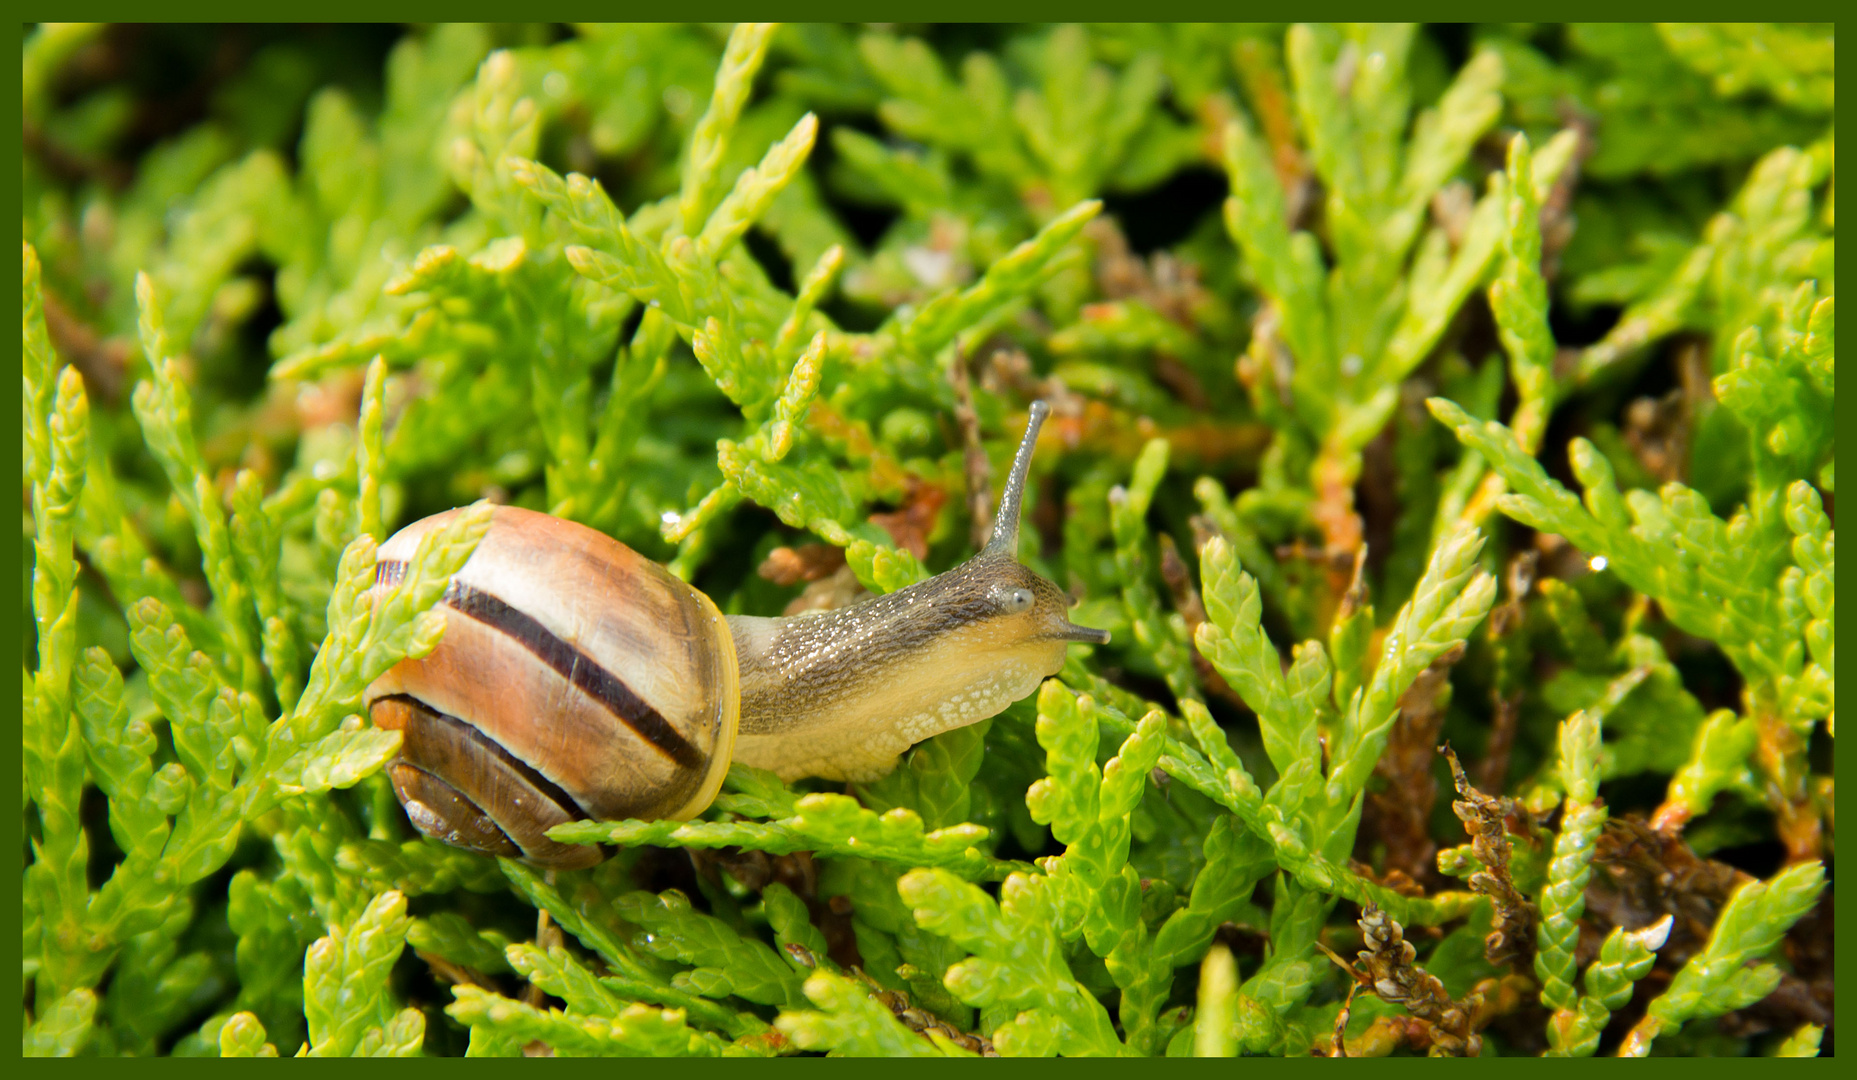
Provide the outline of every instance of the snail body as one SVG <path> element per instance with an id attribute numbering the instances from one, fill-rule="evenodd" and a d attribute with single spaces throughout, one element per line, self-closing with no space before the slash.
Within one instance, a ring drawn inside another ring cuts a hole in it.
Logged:
<path id="1" fill-rule="evenodd" d="M 422 833 L 459 847 L 560 869 L 588 866 L 605 857 L 598 847 L 560 844 L 544 835 L 552 826 L 577 819 L 688 819 L 710 805 L 732 760 L 771 770 L 787 780 L 808 776 L 859 782 L 883 775 L 908 747 L 935 734 L 993 716 L 1061 668 L 1068 642 L 1106 643 L 1108 633 L 1069 623 L 1065 593 L 1016 561 L 1017 524 L 1027 469 L 1046 406 L 1036 402 L 986 549 L 972 559 L 924 582 L 844 608 L 780 618 L 722 615 L 709 598 L 616 540 L 572 522 L 513 507 L 498 507 L 478 548 L 449 584 L 440 606 L 447 630 L 429 656 L 402 661 L 368 688 L 365 698 L 375 726 L 403 731 L 402 748 L 387 770 L 408 817 Z M 450 511 L 413 523 L 381 545 L 376 587 L 397 581 L 422 534 L 445 523 Z"/>

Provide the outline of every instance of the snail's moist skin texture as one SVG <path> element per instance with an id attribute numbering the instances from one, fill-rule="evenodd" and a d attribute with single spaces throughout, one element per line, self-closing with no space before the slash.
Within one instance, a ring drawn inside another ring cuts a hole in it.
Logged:
<path id="1" fill-rule="evenodd" d="M 1062 667 L 1068 641 L 1085 640 L 1066 618 L 1068 599 L 1055 585 L 1002 554 L 985 554 L 927 581 L 846 608 L 779 619 L 729 616 L 741 665 L 742 717 L 735 760 L 774 771 L 787 780 L 805 776 L 851 781 L 871 780 L 891 770 L 899 753 L 930 736 L 995 715 Z"/>
<path id="2" fill-rule="evenodd" d="M 370 686 L 365 696 L 377 726 L 401 729 L 405 742 L 389 773 L 414 825 L 438 839 L 485 853 L 509 855 L 511 846 L 543 866 L 588 865 L 603 857 L 597 848 L 556 844 L 542 835 L 549 826 L 578 818 L 689 818 L 709 805 L 726 772 L 735 736 L 738 695 L 732 639 L 712 602 L 623 544 L 577 524 L 519 508 L 498 507 L 478 549 L 455 577 L 440 606 L 447 628 L 438 648 L 424 659 L 403 661 Z M 385 583 L 402 573 L 423 535 L 447 521 L 454 511 L 421 520 L 396 534 L 380 549 L 376 582 Z"/>

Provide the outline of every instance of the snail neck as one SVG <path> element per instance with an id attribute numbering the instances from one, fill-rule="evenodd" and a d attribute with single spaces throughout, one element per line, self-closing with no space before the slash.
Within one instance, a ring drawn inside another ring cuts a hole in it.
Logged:
<path id="1" fill-rule="evenodd" d="M 740 670 L 741 716 L 734 760 L 777 772 L 785 780 L 808 775 L 840 780 L 868 780 L 886 773 L 904 749 L 932 735 L 990 717 L 1027 694 L 1064 663 L 1063 641 L 1027 640 L 986 618 L 983 594 L 970 579 L 989 572 L 981 559 L 928 581 L 845 608 L 781 618 L 728 616 Z"/>

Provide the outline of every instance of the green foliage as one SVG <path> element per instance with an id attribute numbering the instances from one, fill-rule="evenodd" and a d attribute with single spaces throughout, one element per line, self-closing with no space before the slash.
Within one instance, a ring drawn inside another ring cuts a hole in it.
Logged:
<path id="1" fill-rule="evenodd" d="M 498 26 L 238 31 L 41 24 L 23 37 L 22 368 L 22 1053 L 37 1055 L 1211 1056 L 1438 1051 L 1472 1036 L 1504 1054 L 1817 1053 L 1830 919 L 1818 906 L 1834 850 L 1835 624 L 1835 50 L 1829 24 L 1364 26 Z M 360 715 L 369 683 L 440 643 L 437 602 L 504 502 L 582 522 L 663 563 L 731 614 L 766 615 L 904 588 L 966 559 L 1033 399 L 1052 406 L 1027 489 L 1020 558 L 1077 600 L 1071 618 L 1112 632 L 998 717 L 925 740 L 886 777 L 841 787 L 733 766 L 716 801 L 691 821 L 573 821 L 550 834 L 612 855 L 591 870 L 548 872 L 439 845 L 411 829 L 385 771 L 401 740 Z M 1389 984 L 1334 964 L 1368 904 L 1409 932 Z M 1471 843 L 1437 803 L 1435 745 L 1452 743 L 1484 797 Z M 459 505 L 392 583 L 374 583 L 378 547 L 405 523 Z M 149 58 L 236 55 L 176 98 Z M 1786 866 L 1733 889 L 1723 859 L 1772 839 Z M 1496 964 L 1484 936 L 1491 921 L 1528 930 Z M 1631 874 L 1656 872 L 1663 893 L 1640 911 Z"/>
<path id="2" fill-rule="evenodd" d="M 1774 1056 L 1781 1057 L 1803 1057 L 1810 1058 L 1818 1056 L 1824 1029 L 1816 1025 L 1806 1024 L 1786 1039 L 1777 1049 Z"/>
<path id="3" fill-rule="evenodd" d="M 404 946 L 408 923 L 403 895 L 389 891 L 374 898 L 351 926 L 332 928 L 331 934 L 312 944 L 305 955 L 304 998 L 308 1029 L 307 1056 L 412 1056 L 418 1054 L 425 1037 L 425 1017 L 416 1007 L 393 1011 L 387 984 L 389 975 Z"/>
<path id="4" fill-rule="evenodd" d="M 1833 42 L 1825 27 L 1790 27 L 1771 24 L 1716 25 L 1712 24 L 1661 24 L 1657 29 L 1674 54 L 1692 69 L 1711 78 L 1718 96 L 1733 98 L 1757 89 L 1765 91 L 1781 102 L 1810 113 L 1829 112 L 1834 99 Z"/>
<path id="5" fill-rule="evenodd" d="M 1583 381 L 1604 381 L 1634 367 L 1645 346 L 1683 329 L 1735 328 L 1731 335 L 1717 335 L 1711 346 L 1713 371 L 1720 373 L 1729 366 L 1744 328 L 1764 322 L 1779 293 L 1790 291 L 1809 278 L 1830 282 L 1833 270 L 1828 197 L 1821 216 L 1814 213 L 1814 191 L 1823 184 L 1832 166 L 1832 144 L 1822 140 L 1803 149 L 1783 145 L 1759 159 L 1729 206 L 1709 219 L 1694 246 L 1679 242 L 1662 273 L 1637 268 L 1643 284 L 1614 295 L 1632 302 L 1605 337 L 1580 355 L 1578 374 Z M 1581 283 L 1586 294 L 1597 301 L 1609 297 L 1605 286 Z"/>
<path id="6" fill-rule="evenodd" d="M 1511 79 L 1510 116 L 1528 127 L 1559 127 L 1570 106 L 1622 135 L 1607 139 L 1588 166 L 1597 177 L 1608 179 L 1642 173 L 1668 177 L 1707 165 L 1749 161 L 1775 144 L 1812 137 L 1820 129 L 1813 122 L 1830 104 L 1791 90 L 1828 79 L 1824 66 L 1833 48 L 1829 25 L 1784 27 L 1771 24 L 1736 27 L 1594 23 L 1553 28 L 1552 34 L 1522 36 L 1493 27 L 1479 35 L 1503 60 Z M 1567 58 L 1556 64 L 1539 50 L 1543 45 L 1557 45 Z M 1768 68 L 1758 85 L 1749 71 L 1749 60 Z M 1744 93 L 1756 84 L 1768 94 L 1764 100 Z M 1773 108 L 1773 99 L 1792 108 Z"/>
<path id="7" fill-rule="evenodd" d="M 121 1050 L 146 1049 L 214 976 L 206 954 L 175 955 L 195 908 L 189 887 L 225 865 L 241 836 L 241 825 L 279 809 L 310 822 L 330 811 L 278 806 L 280 801 L 356 785 L 398 750 L 398 734 L 364 728 L 355 712 L 365 685 L 405 656 L 434 648 L 443 622 L 428 609 L 487 527 L 487 513 L 474 511 L 421 547 L 404 582 L 370 596 L 375 542 L 364 535 L 348 546 L 327 619 L 338 628 L 312 664 L 306 689 L 290 711 L 272 718 L 252 689 L 235 690 L 231 672 L 244 671 L 261 690 L 259 659 L 198 652 L 169 605 L 149 595 L 127 610 L 139 701 L 165 719 L 170 761 L 154 767 L 162 748 L 146 718 L 132 715 L 123 674 L 100 647 L 73 656 L 70 527 L 85 433 L 86 399 L 74 368 L 58 375 L 61 391 L 46 429 L 43 479 L 36 483 L 38 596 L 40 663 L 27 704 L 27 779 L 40 826 L 27 884 L 40 925 L 33 968 L 38 994 L 75 1003 L 115 965 L 117 986 L 108 1011 L 125 1027 L 110 1034 Z M 186 392 L 170 375 L 137 387 L 137 411 L 157 455 L 199 498 L 187 505 L 203 556 L 226 592 L 249 605 L 218 497 L 198 466 Z M 109 831 L 121 856 L 99 889 L 85 884 L 89 842 L 75 810 L 87 763 L 109 802 Z M 28 340 L 27 393 L 35 397 L 51 375 L 31 344 L 45 333 L 38 317 L 38 263 L 26 248 Z M 144 281 L 144 341 L 160 356 L 160 319 Z M 381 1036 L 389 1047 L 417 1049 L 419 1032 L 400 1021 Z M 210 622 L 220 641 L 239 640 L 226 624 L 251 610 L 234 608 Z M 77 1027 L 78 1004 L 40 1018 Z M 360 1044 L 337 1040 L 341 1054 Z M 63 626 L 46 617 L 63 609 Z"/>
<path id="8" fill-rule="evenodd" d="M 1559 534 L 1597 557 L 1594 564 L 1657 602 L 1674 626 L 1715 642 L 1741 672 L 1749 722 L 1718 715 L 1696 739 L 1694 756 L 1672 782 L 1671 801 L 1686 818 L 1706 811 L 1716 791 L 1751 786 L 1739 773 L 1751 752 L 1769 748 L 1761 757 L 1775 810 L 1785 814 L 1806 797 L 1803 750 L 1814 724 L 1833 715 L 1830 679 L 1817 656 L 1833 656 L 1834 629 L 1828 621 L 1811 621 L 1812 667 L 1807 670 L 1808 620 L 1813 610 L 1831 611 L 1821 590 L 1814 608 L 1806 592 L 1828 586 L 1833 535 L 1808 476 L 1818 475 L 1831 454 L 1830 399 L 1801 400 L 1813 380 L 1805 365 L 1814 325 L 1828 345 L 1834 318 L 1831 298 L 1816 302 L 1809 283 L 1781 304 L 1784 366 L 1760 355 L 1760 330 L 1752 326 L 1741 334 L 1742 358 L 1735 369 L 1716 377 L 1716 395 L 1742 422 L 1751 463 L 1744 506 L 1725 523 L 1696 490 L 1672 481 L 1658 492 L 1620 491 L 1611 464 L 1589 441 L 1575 438 L 1570 447 L 1571 468 L 1586 490 L 1583 502 L 1564 489 L 1517 445 L 1516 435 L 1494 422 L 1477 423 L 1449 401 L 1433 399 L 1432 411 L 1489 460 L 1513 491 L 1496 502 L 1505 513 L 1538 529 Z"/>
<path id="9" fill-rule="evenodd" d="M 1802 865 L 1788 869 L 1770 881 L 1750 883 L 1737 891 L 1722 911 L 1704 951 L 1692 957 L 1679 972 L 1668 990 L 1650 1005 L 1647 1016 L 1634 1027 L 1621 1050 L 1621 1056 L 1645 1056 L 1654 1038 L 1677 1030 L 1685 1022 L 1741 1008 L 1766 996 L 1779 983 L 1781 971 L 1771 963 L 1748 964 L 1772 950 L 1787 927 L 1809 910 L 1825 883 L 1821 865 Z"/>
<path id="10" fill-rule="evenodd" d="M 1554 1041 L 1553 1053 L 1569 1056 L 1591 1056 L 1598 1046 L 1600 1035 L 1612 1012 L 1630 1001 L 1633 985 L 1651 970 L 1656 952 L 1667 940 L 1671 927 L 1671 918 L 1667 917 L 1635 932 L 1616 926 L 1602 943 L 1599 955 L 1587 969 L 1584 979 L 1585 992 L 1571 1009 L 1558 1010 L 1551 1022 L 1550 1037 Z"/>
<path id="11" fill-rule="evenodd" d="M 835 1051 L 846 1056 L 934 1057 L 947 1055 L 947 1050 L 923 1039 L 903 1025 L 890 1010 L 874 999 L 865 989 L 841 975 L 821 969 L 805 982 L 806 996 L 822 1011 L 814 1012 L 799 1010 L 784 1012 L 777 1022 L 779 1029 L 800 1048 Z"/>
<path id="12" fill-rule="evenodd" d="M 718 1056 L 717 1041 L 690 1030 L 678 1010 L 661 1010 L 639 1003 L 628 1004 L 611 994 L 574 997 L 599 1011 L 594 1016 L 576 1018 L 572 1011 L 541 1010 L 527 1004 L 502 998 L 472 986 L 460 986 L 447 1013 L 472 1027 L 471 1056 L 520 1056 L 519 1047 L 532 1040 L 541 1039 L 563 1056 Z M 559 972 L 539 967 L 530 970 L 542 974 L 542 983 L 563 991 L 574 989 L 553 976 Z M 493 1033 L 480 1041 L 477 1032 Z"/>
<path id="13" fill-rule="evenodd" d="M 1116 545 L 1116 567 L 1120 581 L 1122 602 L 1136 644 L 1149 651 L 1177 701 L 1200 700 L 1196 677 L 1192 671 L 1185 624 L 1181 615 L 1163 616 L 1151 579 L 1153 558 L 1149 534 L 1144 523 L 1157 487 L 1167 468 L 1168 443 L 1158 438 L 1148 442 L 1136 462 L 1130 488 L 1113 487 L 1108 494 L 1112 535 Z"/>
<path id="14" fill-rule="evenodd" d="M 803 851 L 852 855 L 909 866 L 948 866 L 978 877 L 998 878 L 1015 867 L 1012 863 L 988 857 L 975 846 L 986 839 L 986 829 L 966 823 L 929 832 L 916 810 L 900 806 L 879 814 L 847 796 L 817 793 L 792 801 L 790 816 L 764 822 L 740 821 L 581 823 L 557 826 L 549 835 L 564 842 L 596 842 L 630 846 L 644 844 L 706 848 L 740 845 L 775 854 Z M 725 796 L 718 804 L 725 809 L 740 806 Z"/>

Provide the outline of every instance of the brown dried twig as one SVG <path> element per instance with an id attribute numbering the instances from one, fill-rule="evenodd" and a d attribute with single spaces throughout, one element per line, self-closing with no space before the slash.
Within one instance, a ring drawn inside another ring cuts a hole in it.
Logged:
<path id="1" fill-rule="evenodd" d="M 1594 846 L 1593 871 L 1586 893 L 1586 917 L 1595 924 L 1598 939 L 1615 926 L 1638 928 L 1672 915 L 1674 922 L 1665 946 L 1659 951 L 1660 963 L 1679 965 L 1706 944 L 1721 909 L 1735 890 L 1753 879 L 1733 866 L 1698 856 L 1682 838 L 1656 831 L 1635 814 L 1609 818 Z"/>
<path id="2" fill-rule="evenodd" d="M 1489 896 L 1493 900 L 1492 931 L 1485 939 L 1486 958 L 1499 967 L 1517 959 L 1525 965 L 1532 955 L 1534 908 L 1513 885 L 1508 867 L 1512 853 L 1505 819 L 1518 811 L 1514 801 L 1506 797 L 1489 797 L 1472 785 L 1459 760 L 1447 744 L 1437 748 L 1446 757 L 1460 798 L 1451 805 L 1472 840 L 1472 850 L 1483 867 L 1470 876 L 1468 883 L 1474 892 Z"/>
<path id="3" fill-rule="evenodd" d="M 970 538 L 976 548 L 983 548 L 990 537 L 992 521 L 991 468 L 982 444 L 978 416 L 974 407 L 968 357 L 957 352 L 949 369 L 949 376 L 954 392 L 955 402 L 954 415 L 962 436 L 968 507 L 970 516 Z"/>
<path id="4" fill-rule="evenodd" d="M 1132 299 L 1142 302 L 1164 317 L 1188 330 L 1197 332 L 1199 326 L 1193 312 L 1209 298 L 1196 266 L 1164 251 L 1156 252 L 1145 261 L 1130 249 L 1125 237 L 1112 218 L 1099 217 L 1086 226 L 1085 234 L 1096 244 L 1096 279 L 1101 292 L 1108 301 Z M 1188 375 L 1196 385 L 1197 377 Z"/>
<path id="5" fill-rule="evenodd" d="M 1350 974 L 1359 988 L 1369 990 L 1387 1002 L 1400 1005 L 1426 1025 L 1425 1030 L 1403 1033 L 1408 1042 L 1428 1041 L 1431 1056 L 1474 1057 L 1480 1053 L 1481 1041 L 1476 1028 L 1489 1017 L 1484 1008 L 1485 989 L 1482 983 L 1460 1002 L 1452 999 L 1439 979 L 1416 963 L 1416 950 L 1406 939 L 1401 925 L 1376 905 L 1369 902 L 1358 921 L 1365 947 L 1357 955 L 1357 963 L 1351 965 L 1329 951 L 1330 958 Z M 1334 1032 L 1339 1057 L 1349 1052 L 1339 1044 L 1347 1010 L 1346 1006 Z"/>
<path id="6" fill-rule="evenodd" d="M 1443 229 L 1452 252 L 1459 249 L 1468 233 L 1476 198 L 1473 189 L 1461 180 L 1455 180 L 1440 188 L 1432 197 L 1430 205 L 1432 220 Z"/>
<path id="7" fill-rule="evenodd" d="M 911 475 L 905 482 L 905 495 L 897 510 L 870 514 L 868 520 L 886 530 L 899 548 L 909 551 L 919 560 L 927 557 L 929 538 L 934 529 L 948 494 L 941 485 L 924 482 Z"/>
<path id="8" fill-rule="evenodd" d="M 494 980 L 473 968 L 456 963 L 434 953 L 414 948 L 414 956 L 428 965 L 434 977 L 450 984 L 477 986 L 497 993 L 501 992 Z"/>
<path id="9" fill-rule="evenodd" d="M 1186 623 L 1187 640 L 1195 643 L 1198 627 L 1207 621 L 1208 616 L 1201 597 L 1171 535 L 1164 532 L 1159 535 L 1161 574 L 1172 595 L 1175 607 Z M 1193 644 L 1192 661 L 1200 682 L 1207 692 L 1242 706 L 1242 699 Z"/>
<path id="10" fill-rule="evenodd" d="M 757 570 L 758 575 L 779 585 L 788 586 L 805 582 L 807 587 L 785 607 L 783 615 L 793 615 L 806 611 L 834 609 L 847 606 L 863 595 L 864 590 L 845 560 L 843 549 L 819 543 L 808 543 L 797 548 L 779 547 L 773 549 Z"/>
<path id="11" fill-rule="evenodd" d="M 1145 261 L 1130 249 L 1123 233 L 1110 217 L 1093 219 L 1084 232 L 1096 245 L 1096 276 L 1099 288 L 1111 307 L 1118 301 L 1133 300 L 1145 305 L 1165 318 L 1196 335 L 1200 328 L 1195 313 L 1209 297 L 1195 265 L 1159 251 Z M 1188 408 L 1202 413 L 1212 406 L 1199 376 L 1175 355 L 1157 349 L 1152 356 L 1152 373 L 1157 381 L 1168 388 Z"/>
<path id="12" fill-rule="evenodd" d="M 845 564 L 844 549 L 814 541 L 795 548 L 782 546 L 772 550 L 756 571 L 759 576 L 780 586 L 789 586 L 805 582 L 814 582 L 830 576 Z"/>
<path id="13" fill-rule="evenodd" d="M 538 909 L 534 945 L 539 952 L 546 954 L 550 949 L 564 944 L 564 936 L 552 919 L 546 908 Z M 523 1002 L 537 1009 L 544 1007 L 546 1002 L 546 995 L 541 987 L 532 982 L 526 982 L 523 988 L 522 997 Z"/>
<path id="14" fill-rule="evenodd" d="M 1523 696 L 1522 691 L 1518 690 L 1507 694 L 1492 692 L 1493 710 L 1488 747 L 1480 768 L 1480 786 L 1492 790 L 1501 790 L 1506 781 L 1514 740 L 1519 724 L 1520 708 Z"/>
<path id="15" fill-rule="evenodd" d="M 1430 833 L 1430 816 L 1437 796 L 1437 784 L 1430 768 L 1450 697 L 1449 669 L 1465 654 L 1461 644 L 1448 651 L 1422 672 L 1400 699 L 1400 713 L 1374 771 L 1383 782 L 1383 788 L 1369 793 L 1367 822 L 1371 824 L 1371 836 L 1385 845 L 1384 864 L 1389 874 L 1399 872 L 1421 882 L 1435 877 L 1436 844 Z"/>
<path id="16" fill-rule="evenodd" d="M 1347 588 L 1348 570 L 1364 539 L 1364 524 L 1356 507 L 1355 488 L 1361 467 L 1360 459 L 1325 448 L 1317 457 L 1312 470 L 1317 497 L 1309 512 L 1323 535 L 1330 569 L 1329 582 L 1331 595 L 1340 596 Z"/>
<path id="17" fill-rule="evenodd" d="M 42 307 L 48 334 L 58 353 L 70 361 L 83 377 L 87 393 L 110 404 L 118 403 L 131 359 L 131 349 L 127 341 L 119 338 L 107 338 L 68 309 L 55 292 L 46 287 L 42 295 Z"/>
<path id="18" fill-rule="evenodd" d="M 1561 110 L 1562 123 L 1576 133 L 1577 142 L 1573 153 L 1549 192 L 1541 207 L 1539 225 L 1542 238 L 1542 274 L 1550 282 L 1558 275 L 1561 253 L 1573 237 L 1575 226 L 1572 204 L 1585 162 L 1597 148 L 1594 119 L 1566 103 Z"/>
<path id="19" fill-rule="evenodd" d="M 1489 742 L 1479 772 L 1480 786 L 1485 790 L 1500 791 L 1505 787 L 1512 748 L 1519 723 L 1520 710 L 1532 645 L 1523 631 L 1526 614 L 1524 602 L 1531 592 L 1537 575 L 1539 556 L 1535 550 L 1526 550 L 1510 561 L 1506 575 L 1507 600 L 1492 610 L 1487 624 L 1494 655 L 1491 662 L 1496 675 L 1491 689 L 1493 712 Z"/>
<path id="20" fill-rule="evenodd" d="M 1299 148 L 1300 142 L 1289 95 L 1284 85 L 1275 49 L 1259 39 L 1245 38 L 1234 49 L 1234 61 L 1247 96 L 1272 151 L 1273 167 L 1286 194 L 1285 201 L 1286 225 L 1297 228 L 1304 212 L 1315 203 L 1314 174 Z"/>

